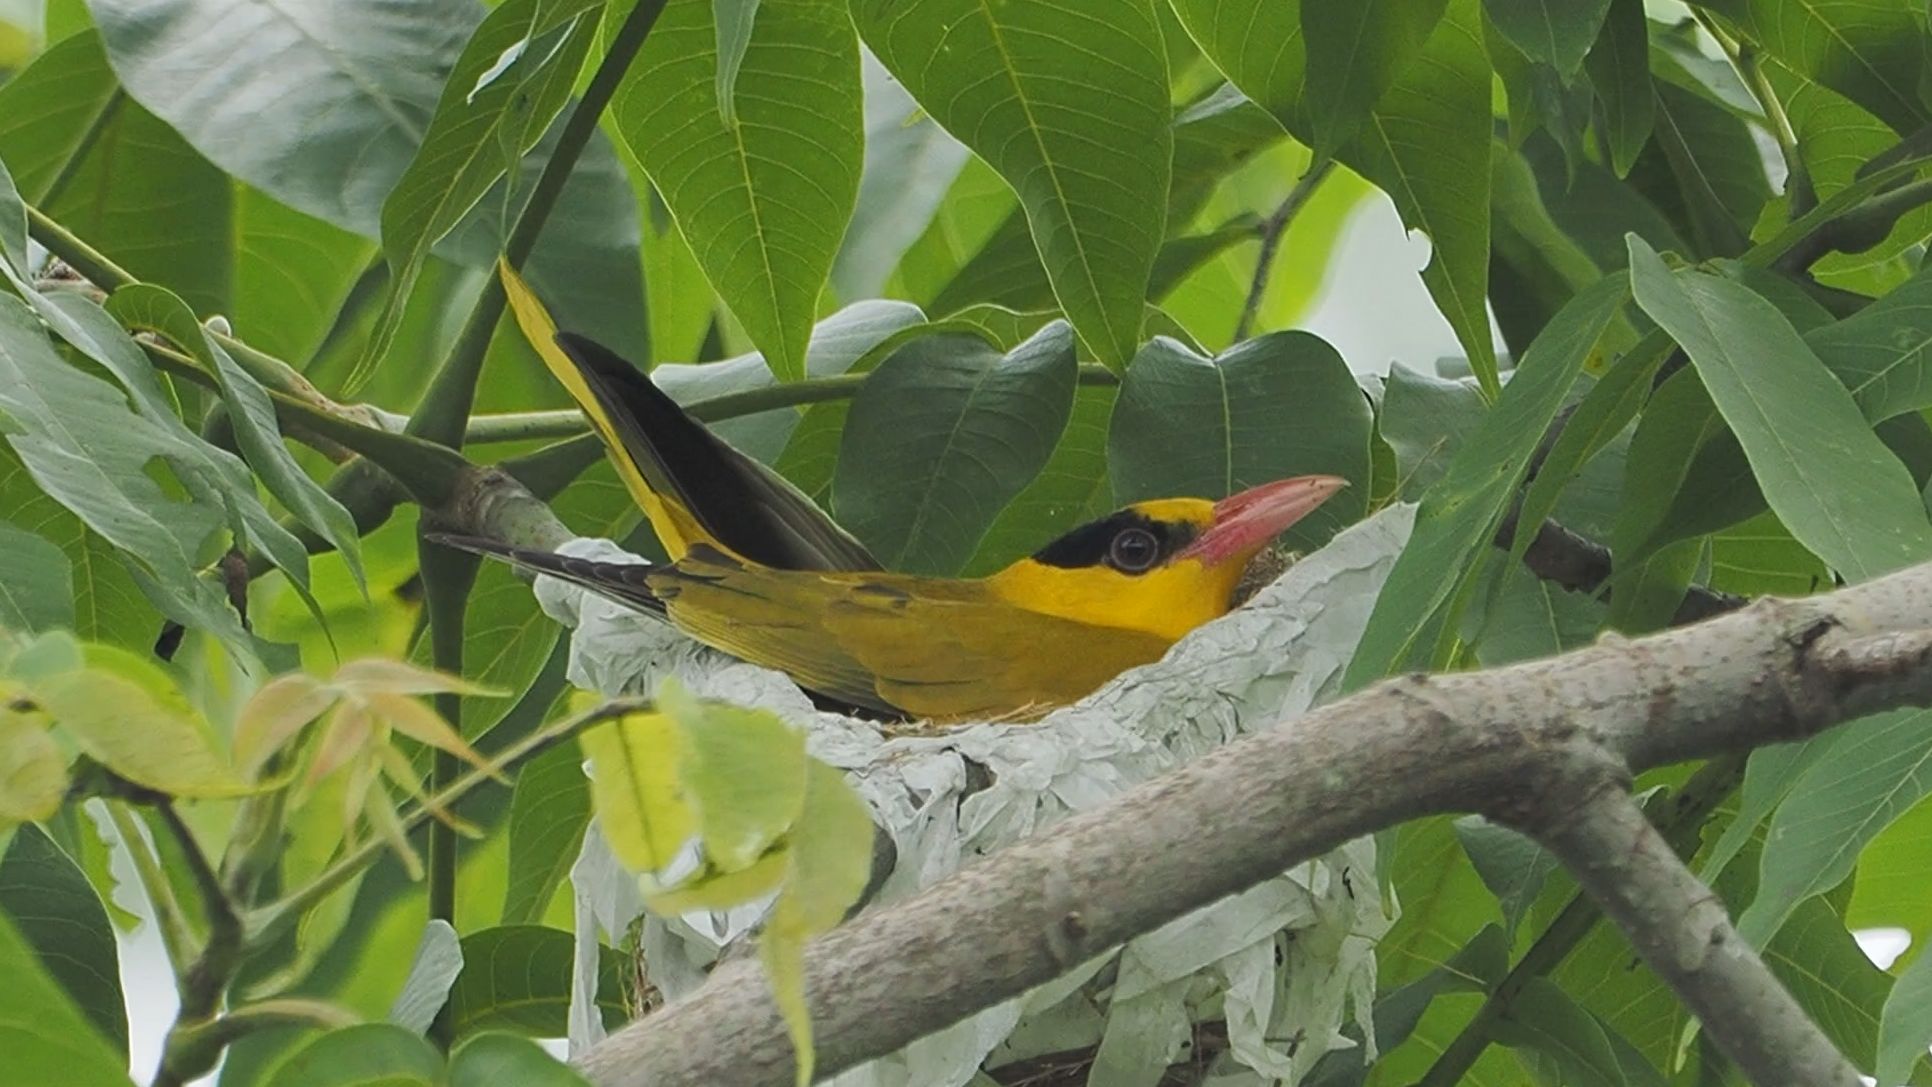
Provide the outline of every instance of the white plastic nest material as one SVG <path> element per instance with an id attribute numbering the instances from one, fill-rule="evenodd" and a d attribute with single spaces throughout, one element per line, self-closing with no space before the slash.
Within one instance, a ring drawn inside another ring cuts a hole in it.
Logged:
<path id="1" fill-rule="evenodd" d="M 977 724 L 929 736 L 888 738 L 872 723 L 817 711 L 785 676 L 711 651 L 657 623 L 554 579 L 539 578 L 536 592 L 546 611 L 573 628 L 570 681 L 612 695 L 650 690 L 664 675 L 676 675 L 695 693 L 775 709 L 808 730 L 810 753 L 847 771 L 897 845 L 897 866 L 881 895 L 886 901 L 941 879 L 972 856 L 989 853 L 1250 731 L 1290 722 L 1333 692 L 1365 626 L 1371 607 L 1413 524 L 1413 507 L 1396 505 L 1346 530 L 1233 613 L 1184 637 L 1161 661 L 1126 673 L 1084 700 L 1032 724 Z M 1203 1081 L 1221 1087 L 1297 1083 L 1329 1049 L 1351 1047 L 1341 1028 L 1355 1023 L 1373 1047 L 1374 946 L 1394 920 L 1378 892 L 1372 839 L 1362 839 L 1141 937 L 1056 981 L 835 1078 L 839 1087 L 959 1087 L 981 1068 L 1099 1045 L 1090 1083 L 1153 1087 L 1169 1064 L 1187 1059 L 1191 1022 L 1224 1017 L 1231 1044 Z M 573 1053 L 603 1037 L 593 1008 L 597 940 L 617 943 L 642 911 L 636 884 L 614 861 L 593 826 L 572 873 L 578 938 L 577 991 L 570 1018 Z M 756 925 L 763 905 L 643 924 L 643 943 L 650 979 L 672 1001 L 695 988 L 723 945 Z M 565 550 L 592 557 L 626 557 L 608 541 L 580 540 Z M 968 794 L 968 762 L 989 769 L 993 784 Z"/>

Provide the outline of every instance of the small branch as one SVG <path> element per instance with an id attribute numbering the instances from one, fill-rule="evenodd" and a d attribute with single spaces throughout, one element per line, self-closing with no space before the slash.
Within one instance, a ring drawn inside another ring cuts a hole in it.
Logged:
<path id="1" fill-rule="evenodd" d="M 1544 520 L 1523 555 L 1524 564 L 1539 577 L 1571 591 L 1595 595 L 1609 582 L 1613 569 L 1612 555 L 1603 546 L 1551 520 Z M 1693 584 L 1688 588 L 1672 624 L 1680 625 L 1736 610 L 1747 603 L 1746 598 Z M 1515 543 L 1516 512 L 1512 511 L 1499 526 L 1494 542 L 1499 549 L 1510 550 Z"/>
<path id="2" fill-rule="evenodd" d="M 1803 738 L 1845 720 L 1899 706 L 1932 704 L 1932 563 L 1804 601 L 1762 601 L 1733 614 L 1640 639 L 1608 641 L 1555 657 L 1487 671 L 1394 679 L 1308 713 L 1286 727 L 1264 729 L 1079 814 L 885 909 L 862 915 L 816 940 L 806 953 L 805 976 L 821 1074 L 834 1075 L 1052 979 L 1079 962 L 1367 833 L 1428 814 L 1476 811 L 1537 836 L 1574 862 L 1611 847 L 1570 825 L 1549 826 L 1550 792 L 1564 782 L 1617 780 L 1649 768 Z M 627 1026 L 585 1054 L 580 1067 L 598 1087 L 790 1084 L 793 1074 L 791 1047 L 756 962 L 721 965 L 697 992 Z M 1633 808 L 1628 812 L 1655 846 L 1633 837 L 1619 813 L 1614 848 L 1664 848 Z M 1578 873 L 1594 894 L 1615 895 L 1600 871 Z M 1622 921 L 1633 900 L 1607 900 L 1605 911 Z M 1660 894 L 1673 883 L 1652 873 L 1645 886 Z M 1731 1029 L 1725 1012 L 1707 1023 L 1713 1032 Z"/>
<path id="3" fill-rule="evenodd" d="M 339 1029 L 363 1022 L 355 1013 L 322 1001 L 298 998 L 276 998 L 239 1006 L 210 1022 L 183 1032 L 183 1044 L 218 1051 L 256 1031 L 286 1027 L 312 1027 L 327 1030 Z"/>
<path id="4" fill-rule="evenodd" d="M 1236 325 L 1233 338 L 1236 343 L 1247 339 L 1265 294 L 1280 243 L 1293 219 L 1306 204 L 1334 167 L 1334 160 L 1325 158 L 1314 164 L 1296 183 L 1284 200 L 1262 225 L 1256 265 L 1246 300 Z"/>
<path id="5" fill-rule="evenodd" d="M 150 849 L 140 824 L 125 804 L 108 799 L 105 804 L 116 833 L 127 850 L 139 881 L 155 914 L 157 929 L 170 962 L 177 972 L 185 971 L 191 960 L 196 939 L 169 881 Z"/>
<path id="6" fill-rule="evenodd" d="M 505 244 L 503 256 L 512 268 L 522 268 L 604 110 L 650 32 L 668 0 L 639 0 L 611 40 L 611 44 L 562 129 L 557 142 Z M 507 300 L 500 278 L 491 274 L 449 354 L 430 381 L 407 432 L 445 445 L 461 446 L 483 360 Z"/>
<path id="7" fill-rule="evenodd" d="M 1740 77 L 1748 86 L 1761 109 L 1787 169 L 1786 193 L 1789 198 L 1789 214 L 1795 218 L 1817 206 L 1817 195 L 1801 153 L 1798 137 L 1781 103 L 1773 92 L 1756 49 L 1725 32 L 1708 13 L 1700 9 L 1691 9 L 1692 16 L 1720 47 Z"/>
<path id="8" fill-rule="evenodd" d="M 1551 797 L 1553 808 L 1525 829 L 1556 854 L 1629 939 L 1641 956 L 1702 1022 L 1706 1033 L 1753 1083 L 1857 1087 L 1861 1078 L 1734 928 L 1721 900 L 1694 876 L 1640 812 L 1622 782 L 1602 781 L 1580 793 L 1574 785 Z"/>
<path id="9" fill-rule="evenodd" d="M 465 624 L 468 600 L 480 561 L 476 556 L 441 548 L 419 535 L 418 550 L 433 666 L 444 674 L 464 675 Z M 427 903 L 429 918 L 455 925 L 458 848 L 455 829 L 447 820 L 437 820 L 428 825 L 427 862 Z M 443 793 L 458 774 L 458 757 L 440 749 L 432 752 L 428 788 L 433 795 Z M 429 1027 L 430 1040 L 447 1051 L 455 1036 L 450 1004 L 443 1004 Z M 442 691 L 434 696 L 435 711 L 453 726 L 461 728 L 462 696 Z"/>
<path id="10" fill-rule="evenodd" d="M 1509 1017 L 1511 1006 L 1531 979 L 1551 974 L 1592 931 L 1602 912 L 1587 896 L 1574 895 L 1486 999 L 1476 1013 L 1438 1057 L 1415 1087 L 1455 1087 L 1465 1076 L 1493 1040 L 1495 1028 Z M 1695 851 L 1703 826 L 1742 781 L 1745 757 L 1729 754 L 1706 762 L 1675 796 L 1666 810 L 1652 819 L 1677 855 L 1686 857 Z"/>
<path id="11" fill-rule="evenodd" d="M 548 725 L 513 743 L 490 760 L 488 768 L 472 769 L 399 816 L 400 831 L 407 833 L 426 822 L 434 811 L 448 810 L 472 790 L 592 726 L 650 707 L 649 699 L 616 699 L 589 711 Z M 377 859 L 388 848 L 385 839 L 373 838 L 355 846 L 307 884 L 244 918 L 246 945 L 251 952 L 269 944 L 292 922 L 343 886 Z"/>

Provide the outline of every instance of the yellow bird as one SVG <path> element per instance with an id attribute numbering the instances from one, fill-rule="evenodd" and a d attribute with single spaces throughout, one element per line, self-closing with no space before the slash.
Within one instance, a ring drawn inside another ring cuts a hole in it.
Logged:
<path id="1" fill-rule="evenodd" d="M 1139 502 L 1077 528 L 987 578 L 951 579 L 884 572 L 866 549 L 780 476 L 715 436 L 624 360 L 591 340 L 555 330 L 521 283 L 505 277 L 524 330 L 591 421 L 673 561 L 667 564 L 598 562 L 471 537 L 437 536 L 438 541 L 561 578 L 668 622 L 701 642 L 750 662 L 782 670 L 821 700 L 888 715 L 941 720 L 1030 716 L 1078 699 L 1130 667 L 1155 661 L 1182 635 L 1227 611 L 1248 562 L 1270 541 L 1347 484 L 1339 476 L 1311 475 L 1264 484 L 1220 500 L 1177 498 Z"/>

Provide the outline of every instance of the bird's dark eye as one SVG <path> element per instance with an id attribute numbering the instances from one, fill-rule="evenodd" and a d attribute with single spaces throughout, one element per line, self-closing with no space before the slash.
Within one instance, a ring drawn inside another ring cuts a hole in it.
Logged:
<path id="1" fill-rule="evenodd" d="M 1109 564 L 1122 572 L 1135 574 L 1144 572 L 1154 566 L 1159 557 L 1159 543 L 1153 534 L 1144 528 L 1130 527 L 1118 533 L 1111 541 L 1108 558 Z"/>

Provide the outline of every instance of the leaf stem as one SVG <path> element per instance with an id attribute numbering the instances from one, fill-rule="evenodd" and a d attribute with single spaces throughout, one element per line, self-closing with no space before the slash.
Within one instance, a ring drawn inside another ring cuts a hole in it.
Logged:
<path id="1" fill-rule="evenodd" d="M 448 675 L 463 675 L 466 610 L 479 563 L 475 556 L 442 548 L 419 536 L 418 549 L 433 666 Z M 427 891 L 429 919 L 455 924 L 458 847 L 454 828 L 448 821 L 438 820 L 428 826 Z M 459 766 L 455 755 L 440 749 L 433 751 L 428 788 L 433 795 L 445 791 L 458 774 Z M 454 1023 L 446 1002 L 430 1025 L 428 1038 L 445 1051 L 454 1042 Z M 436 712 L 460 731 L 463 698 L 454 692 L 438 692 L 433 699 Z"/>
<path id="2" fill-rule="evenodd" d="M 178 971 L 185 970 L 191 958 L 196 940 L 170 884 L 149 846 L 140 824 L 125 804 L 112 800 L 105 800 L 106 808 L 117 835 L 130 857 L 137 877 L 155 914 L 157 929 L 170 962 Z"/>
<path id="3" fill-rule="evenodd" d="M 1260 233 L 1260 245 L 1255 269 L 1245 303 L 1237 322 L 1233 338 L 1236 343 L 1248 338 L 1266 290 L 1281 241 L 1293 219 L 1309 201 L 1317 188 L 1333 169 L 1333 158 L 1324 158 L 1312 164 L 1296 183 L 1283 201 L 1262 225 Z"/>
<path id="4" fill-rule="evenodd" d="M 611 40 L 611 45 L 566 121 L 554 149 L 506 241 L 502 255 L 512 268 L 520 269 L 529 256 L 578 159 L 598 125 L 598 120 L 668 0 L 639 0 Z M 446 359 L 433 377 L 408 427 L 409 433 L 447 445 L 461 447 L 484 357 L 507 300 L 500 279 L 491 274 Z"/>

